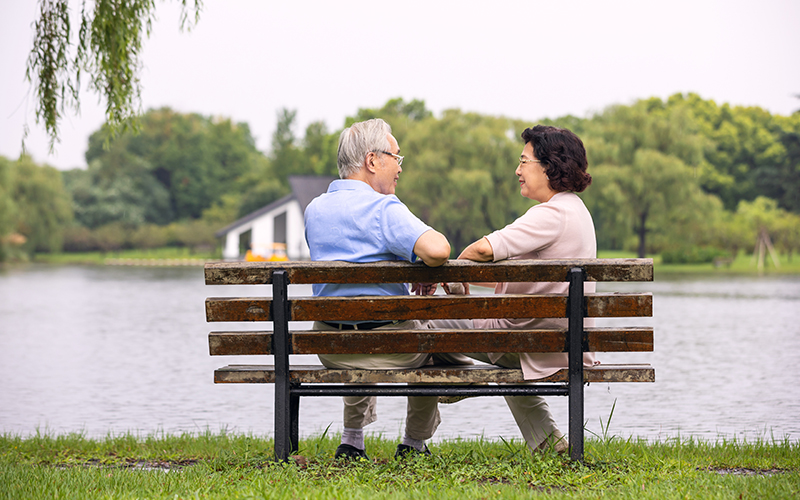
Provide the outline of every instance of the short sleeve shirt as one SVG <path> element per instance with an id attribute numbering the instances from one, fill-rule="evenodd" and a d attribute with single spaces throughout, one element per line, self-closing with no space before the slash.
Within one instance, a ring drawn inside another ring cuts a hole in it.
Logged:
<path id="1" fill-rule="evenodd" d="M 305 213 L 305 231 L 311 259 L 317 261 L 342 261 L 359 263 L 397 260 L 416 261 L 413 249 L 419 237 L 431 228 L 414 215 L 395 195 L 385 195 L 377 192 L 363 181 L 344 179 L 331 182 L 327 192 L 314 199 L 307 207 Z M 317 284 L 313 286 L 314 296 L 399 295 L 409 295 L 407 284 L 378 283 L 361 285 Z"/>

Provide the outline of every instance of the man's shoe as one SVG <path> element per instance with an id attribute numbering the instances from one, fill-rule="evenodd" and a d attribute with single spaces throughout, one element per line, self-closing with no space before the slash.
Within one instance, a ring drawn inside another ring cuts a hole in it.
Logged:
<path id="1" fill-rule="evenodd" d="M 545 454 L 553 451 L 559 455 L 568 455 L 570 447 L 566 435 L 556 440 L 551 436 L 540 444 L 535 451 L 538 453 Z"/>
<path id="2" fill-rule="evenodd" d="M 335 454 L 335 459 L 343 458 L 349 460 L 361 460 L 359 459 L 369 460 L 369 458 L 365 452 L 365 450 L 362 450 L 350 445 L 346 444 L 340 444 L 337 448 Z"/>
<path id="3" fill-rule="evenodd" d="M 430 456 L 432 455 L 427 446 L 428 445 L 423 445 L 423 450 L 421 451 L 411 446 L 400 444 L 397 447 L 395 455 L 395 459 L 404 459 L 413 456 L 419 455 L 426 456 Z"/>

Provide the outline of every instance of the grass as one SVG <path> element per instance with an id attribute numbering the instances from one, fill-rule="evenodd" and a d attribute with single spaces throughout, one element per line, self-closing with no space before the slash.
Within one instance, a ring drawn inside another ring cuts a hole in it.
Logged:
<path id="1" fill-rule="evenodd" d="M 193 252 L 188 248 L 167 247 L 158 249 L 140 250 L 126 250 L 107 252 L 61 253 L 49 254 L 36 254 L 34 262 L 57 264 L 79 264 L 102 265 L 109 259 L 202 259 L 207 260 L 220 258 L 217 252 Z M 659 256 L 653 256 L 656 276 L 667 274 L 674 275 L 684 274 L 703 275 L 757 275 L 759 271 L 753 262 L 751 254 L 742 253 L 728 266 L 715 267 L 712 263 L 702 264 L 662 264 Z M 787 255 L 781 255 L 779 259 L 780 268 L 776 268 L 768 257 L 762 275 L 777 275 L 800 274 L 800 255 L 795 255 L 790 261 Z M 632 252 L 612 251 L 598 251 L 598 258 L 633 258 L 637 255 Z"/>
<path id="2" fill-rule="evenodd" d="M 686 438 L 654 443 L 603 437 L 586 441 L 586 464 L 576 464 L 554 454 L 532 456 L 521 441 L 451 440 L 431 445 L 434 456 L 398 462 L 392 459 L 397 441 L 374 436 L 368 437 L 366 445 L 372 461 L 345 464 L 331 459 L 339 438 L 325 435 L 302 440 L 298 458 L 284 464 L 271 461 L 272 440 L 250 436 L 206 433 L 197 435 L 135 437 L 131 435 L 92 439 L 77 434 L 61 436 L 38 435 L 30 437 L 0 436 L 0 499 L 37 498 L 245 498 L 250 499 L 413 498 L 528 498 L 546 494 L 548 498 L 798 498 L 800 494 L 800 446 L 787 440 L 729 441 L 709 443 Z"/>
<path id="3" fill-rule="evenodd" d="M 165 247 L 154 249 L 136 249 L 102 252 L 97 251 L 91 252 L 38 253 L 31 259 L 35 262 L 54 264 L 75 264 L 104 265 L 108 259 L 157 259 L 161 260 L 174 259 L 220 259 L 218 253 L 213 251 L 207 252 L 194 251 L 184 247 Z"/>
<path id="4" fill-rule="evenodd" d="M 793 255 L 791 261 L 786 254 L 778 256 L 780 267 L 776 268 L 769 256 L 765 260 L 764 270 L 760 272 L 752 258 L 752 254 L 740 252 L 738 256 L 728 265 L 723 265 L 716 267 L 713 263 L 695 264 L 663 264 L 659 255 L 647 257 L 653 257 L 655 278 L 662 274 L 677 275 L 681 274 L 706 275 L 787 275 L 800 274 L 800 255 Z M 633 252 L 611 251 L 598 251 L 598 258 L 634 258 L 638 256 Z"/>

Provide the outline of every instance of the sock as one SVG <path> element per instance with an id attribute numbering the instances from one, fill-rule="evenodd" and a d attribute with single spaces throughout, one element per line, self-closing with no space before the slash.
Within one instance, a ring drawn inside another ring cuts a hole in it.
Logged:
<path id="1" fill-rule="evenodd" d="M 418 440 L 407 437 L 409 436 L 404 436 L 401 444 L 412 447 L 418 451 L 423 451 L 424 444 L 424 440 Z"/>
<path id="2" fill-rule="evenodd" d="M 347 428 L 345 427 L 343 431 L 342 436 L 341 443 L 349 445 L 354 447 L 360 450 L 365 450 L 364 437 L 363 429 L 359 428 Z"/>

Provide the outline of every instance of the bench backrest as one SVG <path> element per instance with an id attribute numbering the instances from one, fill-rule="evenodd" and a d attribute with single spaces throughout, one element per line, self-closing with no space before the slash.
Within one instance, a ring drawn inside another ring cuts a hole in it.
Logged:
<path id="1" fill-rule="evenodd" d="M 344 283 L 485 282 L 538 282 L 569 281 L 570 272 L 587 281 L 653 281 L 652 259 L 586 259 L 537 261 L 514 260 L 495 263 L 478 263 L 454 260 L 435 268 L 404 262 L 381 262 L 362 264 L 339 262 L 243 262 L 206 264 L 206 284 L 273 284 L 274 273 L 278 271 L 287 284 Z M 284 310 L 279 311 L 286 321 L 365 321 L 425 319 L 504 318 L 569 318 L 571 305 L 568 293 L 540 295 L 470 295 L 335 297 L 287 297 Z M 288 348 L 291 354 L 434 352 L 459 352 L 468 344 L 474 352 L 492 352 L 502 343 L 504 352 L 568 352 L 567 330 L 557 329 L 503 331 L 401 331 L 289 332 Z M 639 317 L 652 315 L 652 295 L 648 293 L 596 293 L 580 297 L 580 316 L 585 317 Z M 272 298 L 264 297 L 243 298 L 210 298 L 206 300 L 207 320 L 211 322 L 240 322 L 276 321 L 276 309 Z M 583 340 L 583 351 L 652 351 L 653 330 L 646 327 L 586 329 Z M 211 355 L 274 354 L 272 332 L 212 332 L 209 339 Z M 579 287 L 582 296 L 582 280 Z"/>

